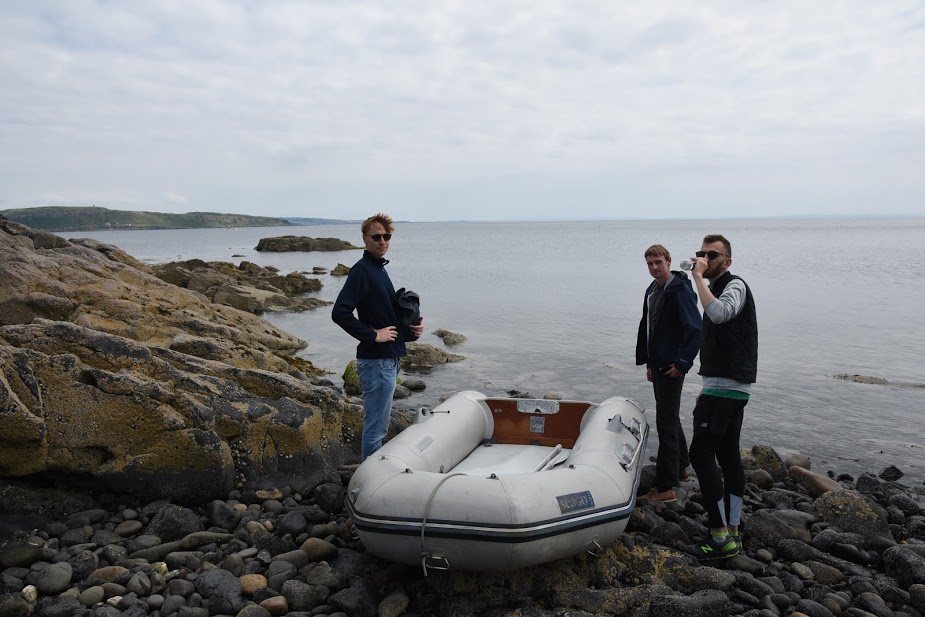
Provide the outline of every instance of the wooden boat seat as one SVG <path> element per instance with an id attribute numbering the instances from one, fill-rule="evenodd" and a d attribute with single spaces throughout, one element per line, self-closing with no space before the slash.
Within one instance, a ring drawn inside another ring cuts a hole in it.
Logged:
<path id="1" fill-rule="evenodd" d="M 478 447 L 465 459 L 450 471 L 454 473 L 461 473 L 473 476 L 507 475 L 533 472 L 537 466 L 551 455 L 556 448 L 547 446 L 500 444 L 486 444 Z M 556 458 L 564 461 L 570 450 L 562 449 Z"/>
<path id="2" fill-rule="evenodd" d="M 580 401 L 562 401 L 523 399 L 486 399 L 485 404 L 492 413 L 494 425 L 492 440 L 502 444 L 517 444 L 521 445 L 536 444 L 547 446 L 553 446 L 560 444 L 565 448 L 571 448 L 577 440 L 582 416 L 591 407 L 592 403 Z M 518 406 L 525 404 L 528 409 L 532 405 L 548 407 L 554 411 L 531 413 L 518 410 Z M 535 430 L 538 422 L 543 426 L 541 431 Z"/>

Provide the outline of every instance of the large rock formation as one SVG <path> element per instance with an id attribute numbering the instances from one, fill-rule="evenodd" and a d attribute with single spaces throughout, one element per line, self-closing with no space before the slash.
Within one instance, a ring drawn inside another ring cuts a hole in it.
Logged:
<path id="1" fill-rule="evenodd" d="M 92 480 L 94 488 L 137 491 L 191 503 L 224 496 L 230 488 L 268 477 L 325 475 L 331 466 L 356 455 L 340 444 L 352 442 L 362 423 L 361 411 L 335 390 L 301 372 L 311 365 L 292 356 L 307 344 L 251 314 L 212 303 L 199 294 L 160 280 L 146 266 L 114 247 L 88 240 L 71 241 L 0 219 L 0 387 L 0 477 L 49 476 Z"/>
<path id="2" fill-rule="evenodd" d="M 283 310 L 291 312 L 309 310 L 332 303 L 305 294 L 319 291 L 322 287 L 321 281 L 298 272 L 281 275 L 277 269 L 271 266 L 261 266 L 244 260 L 237 266 L 227 262 L 207 262 L 197 259 L 154 265 L 151 270 L 160 279 L 202 294 L 213 302 L 233 307 L 248 312 L 258 314 L 268 311 L 278 311 Z"/>
<path id="3" fill-rule="evenodd" d="M 303 236 L 288 235 L 279 237 L 263 238 L 259 240 L 255 250 L 259 251 L 278 252 L 309 251 L 339 251 L 363 248 L 353 245 L 349 242 L 336 238 L 314 238 Z"/>

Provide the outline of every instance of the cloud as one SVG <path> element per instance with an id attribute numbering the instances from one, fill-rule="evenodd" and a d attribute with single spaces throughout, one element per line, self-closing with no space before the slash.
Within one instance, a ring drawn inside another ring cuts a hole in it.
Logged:
<path id="1" fill-rule="evenodd" d="M 168 192 L 166 196 L 168 201 L 172 203 L 182 204 L 186 203 L 187 199 L 183 196 L 176 193 Z"/>
<path id="2" fill-rule="evenodd" d="M 925 129 L 924 6 L 904 1 L 825 4 L 732 2 L 685 5 L 511 0 L 503 3 L 409 2 L 388 6 L 373 2 L 206 2 L 186 4 L 165 0 L 117 5 L 101 2 L 6 3 L 0 7 L 0 84 L 0 177 L 9 207 L 36 205 L 48 193 L 83 195 L 100 205 L 183 211 L 187 196 L 204 209 L 358 219 L 382 208 L 403 219 L 680 216 L 700 207 L 718 216 L 829 213 L 836 203 L 846 213 L 882 212 L 876 189 L 889 187 L 895 213 L 919 213 L 925 192 L 922 168 Z M 183 200 L 163 199 L 163 181 L 185 187 Z M 111 195 L 132 196 L 107 204 Z"/>

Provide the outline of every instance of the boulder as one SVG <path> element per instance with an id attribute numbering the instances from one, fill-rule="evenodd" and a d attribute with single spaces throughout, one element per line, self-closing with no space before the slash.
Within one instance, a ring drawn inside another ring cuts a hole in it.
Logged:
<path id="1" fill-rule="evenodd" d="M 467 339 L 464 335 L 448 331 L 444 329 L 438 329 L 432 332 L 436 336 L 442 339 L 445 345 L 452 346 L 460 344 L 466 341 Z"/>
<path id="2" fill-rule="evenodd" d="M 401 363 L 402 369 L 411 372 L 426 372 L 438 365 L 465 360 L 464 356 L 450 353 L 427 344 L 419 343 L 407 343 L 406 347 L 408 355 L 401 358 Z"/>
<path id="3" fill-rule="evenodd" d="M 813 497 L 817 497 L 828 491 L 833 491 L 842 490 L 843 487 L 836 481 L 826 476 L 812 472 L 806 468 L 794 465 L 789 467 L 788 472 L 789 476 L 801 484 Z"/>
<path id="4" fill-rule="evenodd" d="M 354 457 L 363 415 L 333 388 L 304 380 L 312 365 L 292 355 L 306 344 L 252 314 L 208 302 L 202 295 L 156 278 L 148 267 L 116 248 L 91 240 L 68 241 L 0 218 L 0 359 L 0 408 L 4 409 L 3 429 L 0 433 L 0 477 L 14 478 L 52 472 L 79 488 L 146 494 L 153 499 L 169 497 L 180 503 L 199 503 L 226 496 L 231 489 L 264 479 L 299 478 L 330 468 Z M 269 274 L 248 264 L 241 272 Z M 189 281 L 177 267 L 173 278 Z"/>
<path id="5" fill-rule="evenodd" d="M 237 267 L 228 262 L 207 262 L 197 259 L 154 265 L 151 270 L 162 280 L 201 294 L 212 302 L 233 307 L 243 311 L 257 314 L 274 310 L 299 311 L 311 310 L 331 303 L 315 297 L 308 297 L 304 294 L 321 291 L 322 285 L 319 279 L 309 278 L 299 271 L 280 276 L 278 269 L 270 266 L 261 266 L 243 260 Z"/>
<path id="6" fill-rule="evenodd" d="M 781 457 L 773 448 L 767 445 L 754 445 L 751 451 L 759 468 L 764 470 L 770 474 L 776 481 L 784 480 L 787 476 L 787 470 Z"/>
<path id="7" fill-rule="evenodd" d="M 361 249 L 362 247 L 354 246 L 350 242 L 336 238 L 315 238 L 304 236 L 287 235 L 278 237 L 264 238 L 260 239 L 255 249 L 259 252 L 327 251 L 337 251 Z"/>
<path id="8" fill-rule="evenodd" d="M 816 499 L 814 503 L 815 512 L 825 521 L 843 531 L 860 533 L 868 540 L 875 536 L 894 540 L 888 524 L 886 511 L 873 500 L 856 491 L 843 489 L 826 492 Z"/>

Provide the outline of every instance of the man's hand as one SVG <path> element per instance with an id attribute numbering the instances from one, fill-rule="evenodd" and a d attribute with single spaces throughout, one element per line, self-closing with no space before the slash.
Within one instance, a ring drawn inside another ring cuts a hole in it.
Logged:
<path id="1" fill-rule="evenodd" d="M 395 326 L 390 326 L 380 329 L 375 329 L 376 334 L 376 338 L 375 342 L 378 343 L 390 342 L 396 340 L 397 336 L 397 330 Z"/>
<path id="2" fill-rule="evenodd" d="M 423 334 L 424 329 L 423 322 L 423 317 L 418 323 L 418 324 L 410 326 L 410 329 L 413 335 L 418 338 Z"/>
<path id="3" fill-rule="evenodd" d="M 653 380 L 652 374 L 652 370 L 648 367 L 646 370 L 646 377 L 647 381 L 652 382 Z"/>
<path id="4" fill-rule="evenodd" d="M 675 368 L 674 364 L 671 364 L 665 372 L 665 375 L 672 378 L 679 378 L 684 376 L 684 373 L 680 371 Z"/>

